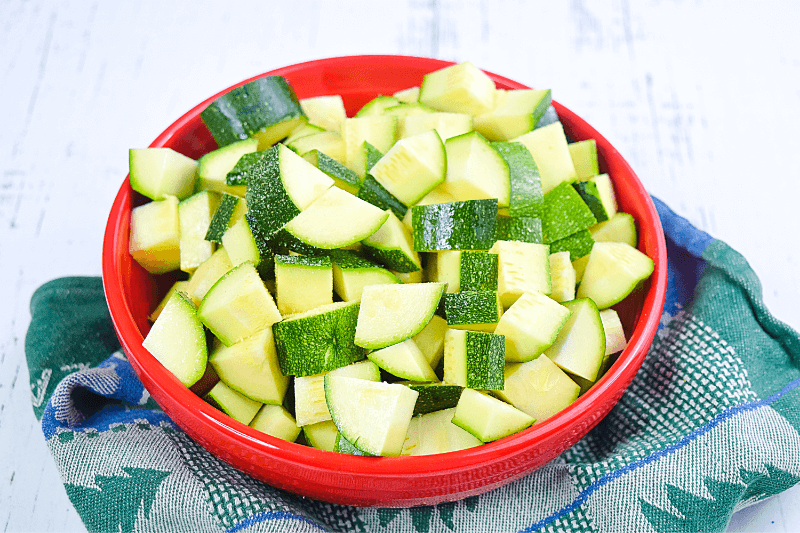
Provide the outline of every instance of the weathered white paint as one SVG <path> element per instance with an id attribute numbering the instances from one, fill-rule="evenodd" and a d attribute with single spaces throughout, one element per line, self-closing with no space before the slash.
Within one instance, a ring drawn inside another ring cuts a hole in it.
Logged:
<path id="1" fill-rule="evenodd" d="M 588 120 L 626 156 L 648 189 L 698 226 L 744 253 L 762 280 L 766 302 L 775 315 L 800 330 L 800 259 L 796 205 L 800 192 L 795 131 L 800 121 L 800 4 L 786 2 L 619 0 L 554 2 L 467 0 L 321 2 L 238 2 L 235 8 L 209 0 L 121 2 L 5 0 L 0 6 L 0 272 L 6 288 L 0 302 L 0 482 L 0 528 L 4 531 L 84 531 L 82 524 L 67 499 L 30 407 L 30 395 L 23 351 L 30 295 L 42 282 L 65 275 L 99 275 L 102 234 L 111 202 L 127 170 L 127 148 L 146 146 L 164 128 L 199 101 L 232 83 L 280 66 L 321 57 L 375 53 L 406 54 L 472 61 L 478 66 L 536 87 L 552 87 L 555 98 Z M 800 524 L 800 488 L 735 515 L 731 531 L 792 531 Z"/>

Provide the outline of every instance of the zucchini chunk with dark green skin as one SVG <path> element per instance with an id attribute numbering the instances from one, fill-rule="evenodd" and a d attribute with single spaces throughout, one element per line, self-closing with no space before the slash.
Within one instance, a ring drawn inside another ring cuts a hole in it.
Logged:
<path id="1" fill-rule="evenodd" d="M 568 183 L 564 182 L 546 194 L 541 217 L 544 243 L 551 243 L 580 231 L 587 229 L 597 223 L 595 216 L 576 190 Z"/>
<path id="2" fill-rule="evenodd" d="M 234 214 L 239 204 L 240 197 L 231 194 L 223 193 L 220 201 L 209 224 L 208 230 L 205 236 L 205 240 L 218 244 L 222 244 L 222 237 L 229 227 Z"/>
<path id="3" fill-rule="evenodd" d="M 502 390 L 504 386 L 503 370 L 505 363 L 505 340 L 503 335 L 496 335 L 492 333 L 465 330 L 449 329 L 445 339 L 444 370 L 444 382 L 472 389 L 495 390 Z"/>
<path id="4" fill-rule="evenodd" d="M 496 232 L 496 240 L 518 241 L 541 244 L 543 243 L 542 226 L 541 219 L 534 217 L 518 217 L 514 218 L 498 217 Z"/>
<path id="5" fill-rule="evenodd" d="M 402 273 L 421 271 L 421 262 L 419 254 L 413 248 L 413 239 L 409 230 L 391 211 L 387 210 L 388 217 L 386 221 L 377 231 L 362 241 L 362 250 L 365 255 L 382 264 L 391 270 Z"/>
<path id="6" fill-rule="evenodd" d="M 282 372 L 287 375 L 302 376 L 309 376 L 336 369 L 364 359 L 366 351 L 354 344 L 355 328 L 359 310 L 359 302 L 338 302 L 316 308 L 307 312 L 289 316 L 273 326 L 278 356 Z"/>
<path id="7" fill-rule="evenodd" d="M 503 313 L 503 307 L 496 291 L 463 291 L 462 292 L 448 293 L 444 294 L 444 306 L 447 323 L 450 328 L 464 329 L 493 332 Z"/>
<path id="8" fill-rule="evenodd" d="M 484 199 L 426 205 L 417 205 L 412 208 L 412 222 L 414 230 L 414 249 L 419 251 L 456 250 L 488 250 L 494 244 L 497 219 L 497 199 Z"/>
<path id="9" fill-rule="evenodd" d="M 484 442 L 491 442 L 518 432 L 530 426 L 535 422 L 534 418 L 513 406 L 489 395 L 473 389 L 465 389 L 456 408 L 452 423 L 467 431 L 477 438 Z"/>
<path id="10" fill-rule="evenodd" d="M 463 386 L 443 383 L 408 383 L 409 388 L 418 392 L 419 396 L 415 405 L 414 411 L 414 415 L 425 414 L 455 407 L 463 390 Z"/>
<path id="11" fill-rule="evenodd" d="M 257 240 L 267 241 L 318 198 L 333 186 L 334 182 L 331 178 L 283 145 L 279 144 L 265 152 L 248 171 L 248 183 L 246 197 L 248 209 L 246 218 Z"/>
<path id="12" fill-rule="evenodd" d="M 518 217 L 527 216 L 538 217 L 544 197 L 538 168 L 529 150 L 522 143 L 512 142 L 501 142 L 491 144 L 508 165 L 509 171 L 510 193 L 508 210 L 511 217 Z"/>
<path id="13" fill-rule="evenodd" d="M 589 230 L 582 230 L 558 240 L 550 244 L 550 253 L 556 253 L 566 251 L 570 252 L 570 260 L 573 261 L 589 255 L 595 242 Z"/>
<path id="14" fill-rule="evenodd" d="M 368 173 L 365 177 L 356 196 L 384 210 L 390 209 L 399 218 L 403 218 L 408 210 L 408 207 L 395 197 L 372 176 Z"/>
<path id="15" fill-rule="evenodd" d="M 278 76 L 270 76 L 258 79 L 234 89 L 216 99 L 201 113 L 201 117 L 219 146 L 224 146 L 249 137 L 256 137 L 259 141 L 259 149 L 263 150 L 289 135 L 292 130 L 307 120 L 294 91 L 285 78 Z"/>

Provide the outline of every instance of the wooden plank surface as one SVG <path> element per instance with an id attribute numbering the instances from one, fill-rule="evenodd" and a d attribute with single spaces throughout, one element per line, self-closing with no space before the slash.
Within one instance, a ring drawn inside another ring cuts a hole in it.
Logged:
<path id="1" fill-rule="evenodd" d="M 106 2 L 2 0 L 0 10 L 0 274 L 6 281 L 0 311 L 0 474 L 0 528 L 4 531 L 84 531 L 83 526 L 69 503 L 32 412 L 23 350 L 30 296 L 41 283 L 64 275 L 99 275 L 102 235 L 110 204 L 127 171 L 127 148 L 146 146 L 162 130 L 199 101 L 240 80 L 280 66 L 323 57 L 362 54 L 404 54 L 473 61 L 477 66 L 535 87 L 552 87 L 554 98 L 588 120 L 627 158 L 649 191 L 697 226 L 742 252 L 760 277 L 767 305 L 777 317 L 800 329 L 800 262 L 796 200 L 800 195 L 795 132 L 800 120 L 800 8 L 793 2 L 725 2 L 641 0 L 546 2 L 467 0 L 321 2 L 239 2 L 234 9 L 221 2 Z M 794 531 L 800 527 L 800 488 L 796 488 L 733 516 L 730 531 Z"/>

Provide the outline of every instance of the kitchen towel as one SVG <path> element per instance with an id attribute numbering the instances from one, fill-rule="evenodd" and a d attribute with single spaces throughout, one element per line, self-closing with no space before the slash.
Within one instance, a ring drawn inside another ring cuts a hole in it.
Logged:
<path id="1" fill-rule="evenodd" d="M 89 531 L 197 532 L 326 531 L 406 532 L 671 531 L 724 531 L 734 511 L 787 489 L 800 482 L 800 335 L 771 315 L 763 303 L 759 281 L 743 257 L 721 241 L 708 237 L 654 198 L 666 234 L 669 263 L 669 286 L 659 331 L 639 373 L 614 409 L 578 444 L 542 468 L 497 490 L 452 503 L 406 509 L 359 508 L 328 504 L 298 497 L 258 482 L 212 456 L 183 433 L 152 401 L 119 348 L 107 310 L 100 278 L 62 278 L 38 288 L 31 301 L 32 321 L 25 341 L 34 408 L 70 498 Z"/>

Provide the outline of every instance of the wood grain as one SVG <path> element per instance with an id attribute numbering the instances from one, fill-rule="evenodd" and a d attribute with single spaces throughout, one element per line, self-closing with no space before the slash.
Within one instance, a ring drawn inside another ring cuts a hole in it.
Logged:
<path id="1" fill-rule="evenodd" d="M 235 8 L 206 0 L 175 2 L 58 2 L 5 0 L 0 5 L 0 268 L 5 284 L 0 313 L 0 448 L 9 459 L 0 462 L 0 527 L 4 531 L 84 531 L 83 525 L 70 505 L 32 413 L 23 349 L 31 293 L 43 282 L 64 275 L 99 275 L 102 235 L 110 204 L 127 170 L 127 149 L 144 146 L 194 104 L 230 84 L 278 66 L 324 57 L 370 53 L 404 54 L 472 61 L 480 67 L 536 87 L 551 87 L 555 98 L 592 123 L 627 158 L 649 191 L 701 228 L 743 253 L 762 280 L 766 303 L 777 317 L 800 329 L 800 260 L 796 201 L 800 187 L 794 132 L 800 121 L 800 7 L 788 2 L 614 0 L 555 2 L 467 0 L 459 2 L 440 0 L 270 3 L 255 1 L 237 3 Z M 800 521 L 800 488 L 734 515 L 730 531 L 792 531 Z"/>

